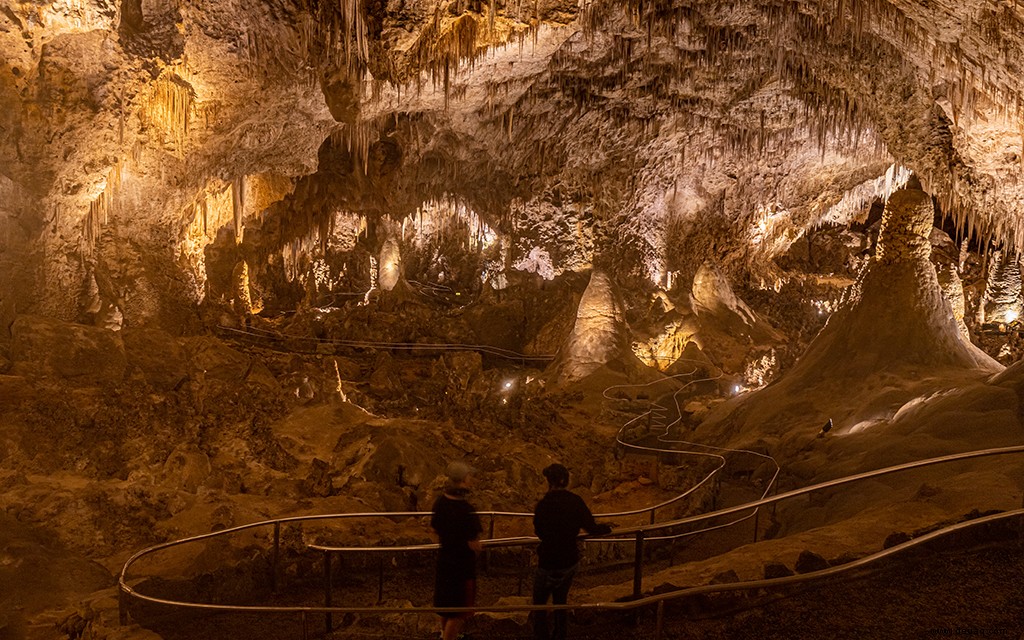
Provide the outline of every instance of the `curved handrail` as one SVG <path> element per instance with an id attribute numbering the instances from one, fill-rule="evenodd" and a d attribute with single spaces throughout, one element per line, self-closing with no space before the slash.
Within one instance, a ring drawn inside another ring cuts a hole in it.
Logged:
<path id="1" fill-rule="evenodd" d="M 680 589 L 624 601 L 551 605 L 497 605 L 466 607 L 376 607 L 229 605 L 181 602 L 141 594 L 126 585 L 120 585 L 121 589 L 128 594 L 151 603 L 212 611 L 260 613 L 343 613 L 411 614 L 434 613 L 441 611 L 470 612 L 518 612 L 568 610 L 628 610 L 694 595 L 774 587 L 826 578 L 865 566 L 958 531 L 1003 520 L 1024 516 L 1024 508 L 988 515 L 947 526 L 849 562 L 826 569 L 776 578 L 704 585 Z"/>
<path id="2" fill-rule="evenodd" d="M 405 350 L 411 351 L 421 349 L 439 351 L 458 351 L 473 350 L 512 360 L 529 361 L 548 361 L 554 358 L 554 354 L 543 354 L 529 355 L 498 347 L 488 345 L 457 343 L 393 342 L 328 339 L 311 336 L 290 335 L 268 330 L 251 327 L 247 329 L 219 325 L 218 329 L 227 333 L 257 338 L 264 338 L 282 341 L 305 342 L 345 347 Z"/>
<path id="3" fill-rule="evenodd" d="M 118 587 L 122 593 L 150 602 L 182 607 L 247 612 L 259 611 L 270 612 L 348 612 L 411 613 L 436 612 L 437 608 L 333 607 L 267 607 L 256 605 L 216 605 L 168 600 L 139 593 L 126 583 L 128 570 L 140 558 L 160 550 L 196 541 L 256 527 L 309 520 L 322 520 L 360 514 L 321 514 L 310 516 L 297 516 L 257 522 L 153 546 L 135 553 L 124 565 L 118 577 Z M 910 462 L 830 480 L 740 505 L 702 514 L 664 522 L 622 529 L 616 533 L 638 533 L 641 540 L 643 533 L 699 522 L 753 508 L 771 504 L 824 489 L 922 467 L 983 457 L 1024 453 L 1024 444 L 965 452 Z M 516 611 L 549 610 L 560 607 L 523 605 L 508 607 L 475 607 L 466 611 Z M 515 538 L 484 541 L 485 546 L 513 545 L 536 542 L 535 537 Z M 673 596 L 741 588 L 734 585 L 712 585 L 690 589 Z M 793 581 L 790 577 L 750 583 L 755 586 L 783 584 Z M 609 605 L 602 608 L 618 608 L 623 603 L 597 603 Z M 841 566 L 851 568 L 865 562 L 855 561 Z M 921 542 L 936 536 L 929 534 L 915 539 Z M 589 608 L 581 605 L 567 605 L 561 608 Z M 1008 513 L 1007 518 L 1024 512 L 1019 510 Z M 831 569 L 816 573 L 829 576 Z M 992 518 L 972 520 L 976 524 Z M 909 543 L 897 546 L 903 548 Z M 392 515 L 410 512 L 397 512 Z"/>
<path id="4" fill-rule="evenodd" d="M 733 449 L 669 438 L 668 433 L 673 426 L 681 422 L 682 418 L 679 396 L 687 387 L 703 382 L 720 380 L 725 372 L 711 363 L 695 359 L 679 358 L 676 362 L 684 362 L 696 365 L 705 365 L 709 364 L 719 370 L 716 375 L 700 379 L 691 380 L 673 392 L 672 399 L 675 405 L 677 417 L 670 423 L 663 425 L 663 431 L 658 437 L 658 442 L 686 445 L 690 447 L 700 447 L 725 453 L 754 455 L 771 461 L 775 467 L 773 474 L 763 491 L 762 498 L 767 496 L 773 488 L 781 472 L 781 467 L 774 457 L 754 451 L 742 449 Z M 715 477 L 726 464 L 726 458 L 721 454 L 682 450 L 674 448 L 653 447 L 626 442 L 623 436 L 632 424 L 654 413 L 654 407 L 646 412 L 627 422 L 616 435 L 616 444 L 621 447 L 644 453 L 667 453 L 715 458 L 720 461 L 718 466 L 707 474 L 703 479 L 678 498 L 685 497 Z M 677 539 L 731 526 L 757 516 L 759 508 L 754 508 L 752 512 L 729 522 L 699 530 L 664 536 L 653 537 L 648 540 L 660 541 Z M 699 368 L 695 366 L 691 371 L 675 375 L 663 380 L 658 380 L 642 385 L 614 385 L 604 390 L 604 398 L 615 400 L 608 393 L 613 389 L 627 387 L 649 386 L 680 377 L 693 375 Z M 625 539 L 616 539 L 621 542 Z M 656 407 L 665 408 L 655 404 Z"/>

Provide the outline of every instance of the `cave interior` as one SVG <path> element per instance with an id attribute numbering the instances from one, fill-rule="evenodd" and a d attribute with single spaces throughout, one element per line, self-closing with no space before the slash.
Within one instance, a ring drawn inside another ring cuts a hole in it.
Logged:
<path id="1" fill-rule="evenodd" d="M 428 510 L 450 461 L 465 460 L 481 471 L 473 502 L 481 510 L 529 512 L 544 491 L 543 467 L 561 461 L 596 514 L 641 509 L 687 493 L 658 515 L 669 520 L 914 460 L 1021 443 L 1024 432 L 1021 247 L 1024 242 L 1024 7 L 1012 0 L 344 0 L 2 0 L 0 30 L 0 638 L 200 638 L 143 619 L 120 625 L 115 578 L 131 554 L 150 545 L 282 516 Z M 1008 455 L 926 467 L 788 501 L 736 529 L 671 546 L 683 560 L 645 570 L 644 593 L 729 580 L 755 580 L 807 557 L 848 560 L 969 517 L 1020 508 L 1024 494 L 1024 459 Z M 164 556 L 137 570 L 157 592 L 202 597 L 212 576 L 240 602 L 264 598 L 247 574 L 255 541 L 242 537 Z M 310 526 L 283 540 L 282 572 L 299 588 L 317 576 L 310 541 L 363 545 L 427 543 L 431 533 L 418 518 L 376 518 Z M 970 618 L 975 602 L 932 615 L 932 627 L 1023 624 L 1024 594 L 1015 594 L 1002 617 Z M 610 602 L 633 593 L 629 575 L 595 572 L 572 591 L 581 602 Z M 753 637 L 740 620 L 693 637 Z M 608 545 L 586 556 L 595 567 L 625 556 Z M 528 519 L 502 524 L 495 535 L 531 535 Z M 374 619 L 366 629 L 408 629 L 408 623 Z M 889 626 L 858 637 L 912 637 Z M 429 597 L 411 588 L 396 596 L 424 606 Z M 638 525 L 644 516 L 615 518 L 618 528 Z"/>

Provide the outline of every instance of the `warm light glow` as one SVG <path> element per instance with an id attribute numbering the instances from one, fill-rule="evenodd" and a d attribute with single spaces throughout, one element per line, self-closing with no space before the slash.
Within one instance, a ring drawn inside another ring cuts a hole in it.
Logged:
<path id="1" fill-rule="evenodd" d="M 747 365 L 744 371 L 744 383 L 746 388 L 755 390 L 762 388 L 774 379 L 777 372 L 777 359 L 775 350 L 771 349 L 769 352 L 754 360 Z"/>
<path id="2" fill-rule="evenodd" d="M 400 251 L 399 246 L 394 238 L 389 238 L 384 244 L 381 250 L 378 277 L 378 284 L 382 290 L 389 291 L 395 287 L 400 278 Z"/>
<path id="3" fill-rule="evenodd" d="M 540 247 L 533 247 L 527 256 L 518 261 L 513 267 L 520 271 L 535 273 L 547 280 L 553 280 L 556 274 L 556 271 L 550 256 L 546 250 Z"/>
<path id="4" fill-rule="evenodd" d="M 1019 317 L 1019 312 L 1015 309 L 1008 309 L 1005 314 L 1005 322 L 1012 323 L 1016 321 Z"/>
<path id="5" fill-rule="evenodd" d="M 676 361 L 682 354 L 687 344 L 691 341 L 692 335 L 690 331 L 683 329 L 680 322 L 673 322 L 668 324 L 660 334 L 646 341 L 636 341 L 632 343 L 633 353 L 645 364 L 660 371 L 664 371 Z"/>
<path id="6" fill-rule="evenodd" d="M 818 315 L 829 315 L 834 312 L 838 304 L 832 300 L 812 300 L 811 304 L 817 311 Z"/>

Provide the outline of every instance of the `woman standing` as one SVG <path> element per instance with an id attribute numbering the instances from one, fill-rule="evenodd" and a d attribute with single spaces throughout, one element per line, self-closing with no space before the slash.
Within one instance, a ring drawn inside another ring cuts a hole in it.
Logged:
<path id="1" fill-rule="evenodd" d="M 437 562 L 434 602 L 435 607 L 471 607 L 475 605 L 476 583 L 476 553 L 481 550 L 480 536 L 482 528 L 474 507 L 467 500 L 475 475 L 475 469 L 462 462 L 454 462 L 448 465 L 446 472 L 447 479 L 444 492 L 435 502 L 432 511 L 431 525 L 438 536 L 440 545 Z M 472 612 L 449 612 L 441 611 L 441 640 L 456 640 Z"/>

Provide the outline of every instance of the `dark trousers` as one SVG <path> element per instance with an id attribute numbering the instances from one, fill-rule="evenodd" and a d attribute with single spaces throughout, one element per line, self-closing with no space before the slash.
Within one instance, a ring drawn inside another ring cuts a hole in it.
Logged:
<path id="1" fill-rule="evenodd" d="M 550 597 L 552 604 L 565 604 L 578 564 L 564 569 L 552 570 L 537 567 L 534 578 L 533 595 L 533 605 L 546 604 Z M 534 625 L 535 639 L 540 640 L 564 640 L 566 636 L 567 618 L 566 611 L 551 611 L 553 623 L 552 629 L 549 636 L 547 611 L 535 611 Z"/>

